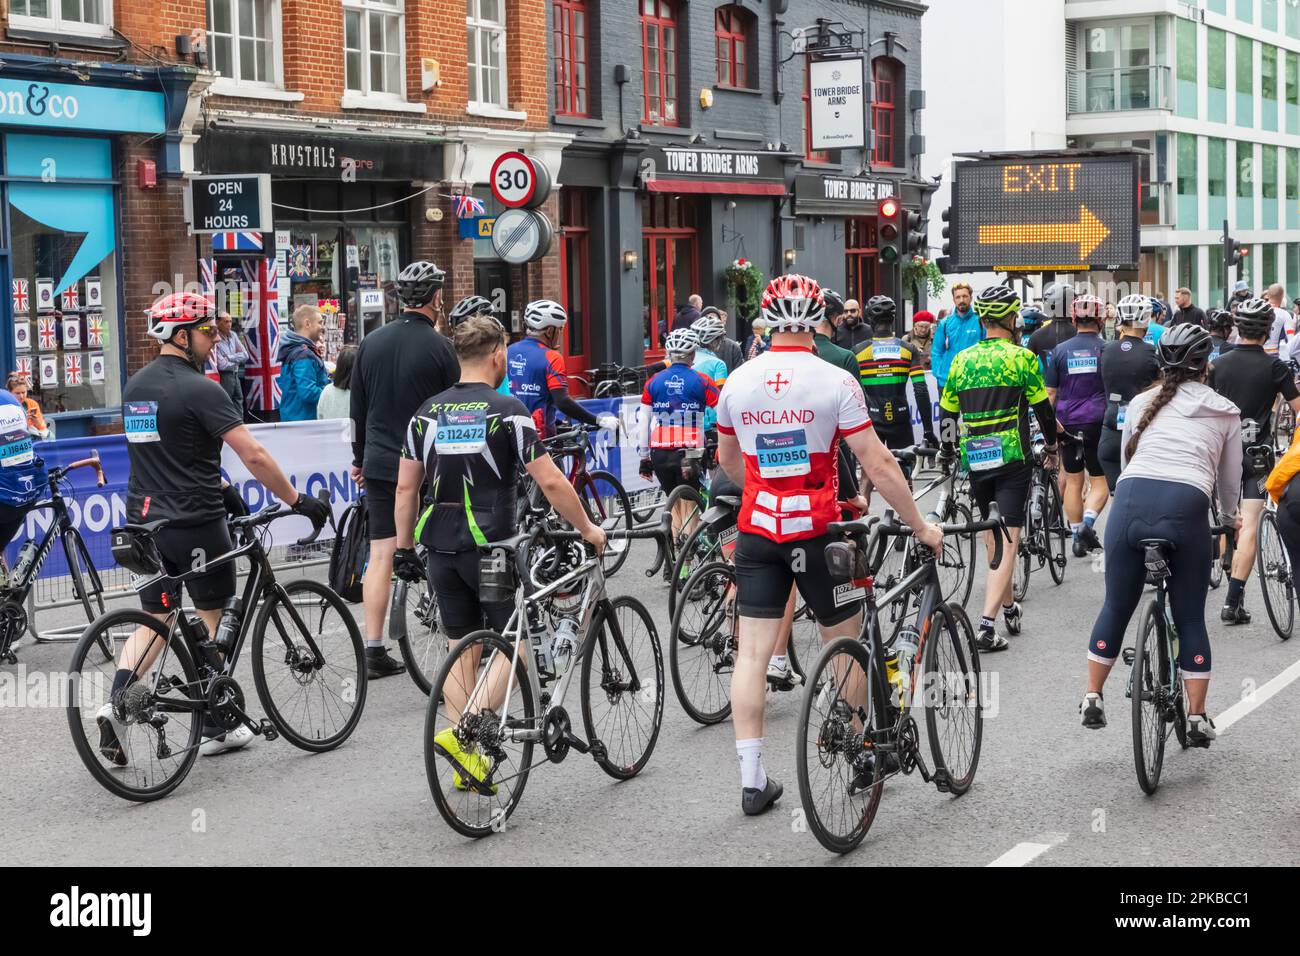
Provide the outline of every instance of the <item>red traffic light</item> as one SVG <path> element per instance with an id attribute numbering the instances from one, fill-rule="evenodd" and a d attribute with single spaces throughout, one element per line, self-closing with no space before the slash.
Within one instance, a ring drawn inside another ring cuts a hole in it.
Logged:
<path id="1" fill-rule="evenodd" d="M 897 216 L 900 208 L 896 199 L 886 199 L 880 202 L 878 211 L 880 217 L 887 219 L 892 219 Z"/>

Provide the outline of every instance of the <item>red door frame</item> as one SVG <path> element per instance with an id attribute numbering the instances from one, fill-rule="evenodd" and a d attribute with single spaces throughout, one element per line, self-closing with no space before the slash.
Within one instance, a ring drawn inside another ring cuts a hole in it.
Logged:
<path id="1" fill-rule="evenodd" d="M 699 287 L 698 231 L 695 227 L 643 228 L 643 247 L 648 253 L 645 268 L 645 279 L 650 296 L 652 321 L 650 349 L 645 350 L 644 357 L 647 364 L 658 361 L 663 357 L 662 343 L 658 341 L 657 321 L 660 297 L 667 295 L 664 312 L 670 332 L 675 314 L 675 304 L 682 291 L 674 287 L 676 240 L 687 239 L 690 244 L 690 290 L 686 290 L 686 296 Z M 662 288 L 657 280 L 658 272 L 658 260 L 657 243 L 663 239 L 667 259 L 665 273 L 666 288 Z"/>
<path id="2" fill-rule="evenodd" d="M 585 376 L 591 365 L 591 325 L 593 317 L 590 294 L 589 267 L 590 234 L 588 194 L 585 190 L 565 187 L 560 193 L 561 213 L 560 270 L 561 300 L 566 309 L 571 309 L 569 278 L 570 256 L 576 252 L 582 322 L 581 352 L 571 352 L 568 334 L 562 336 L 559 350 L 564 358 L 566 373 Z"/>
<path id="3" fill-rule="evenodd" d="M 878 242 L 876 238 L 876 217 L 856 217 L 845 221 L 846 297 L 856 297 L 862 306 L 868 297 L 863 288 L 863 278 L 870 275 L 870 293 L 875 294 L 880 288 L 880 271 Z M 850 245 L 851 239 L 863 244 Z"/>

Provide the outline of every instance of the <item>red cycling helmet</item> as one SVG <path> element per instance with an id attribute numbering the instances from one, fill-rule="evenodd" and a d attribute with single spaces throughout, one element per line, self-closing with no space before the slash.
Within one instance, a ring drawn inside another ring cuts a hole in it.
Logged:
<path id="1" fill-rule="evenodd" d="M 825 311 L 825 303 L 821 287 L 817 281 L 802 275 L 790 274 L 775 277 L 768 285 L 761 300 L 761 313 L 767 328 L 779 332 L 800 332 L 813 330 L 821 320 Z"/>
<path id="2" fill-rule="evenodd" d="M 1104 304 L 1098 296 L 1088 295 L 1081 295 L 1074 298 L 1071 307 L 1071 314 L 1074 319 L 1085 319 L 1100 320 L 1104 312 Z"/>
<path id="3" fill-rule="evenodd" d="M 148 335 L 162 342 L 168 342 L 176 330 L 216 316 L 216 305 L 210 296 L 194 292 L 186 291 L 161 296 L 145 313 L 149 321 Z"/>

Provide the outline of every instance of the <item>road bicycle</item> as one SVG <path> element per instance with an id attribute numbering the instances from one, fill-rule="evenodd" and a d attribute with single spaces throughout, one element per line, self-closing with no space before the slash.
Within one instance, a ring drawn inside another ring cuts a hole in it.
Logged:
<path id="1" fill-rule="evenodd" d="M 1032 472 L 1026 502 L 1025 525 L 1021 533 L 1013 576 L 1013 596 L 1016 601 L 1024 600 L 1028 592 L 1031 574 L 1046 567 L 1054 583 L 1059 586 L 1063 583 L 1066 565 L 1066 541 L 1072 535 L 1065 519 L 1062 500 L 1057 479 L 1058 471 L 1046 467 L 1043 442 L 1040 437 L 1033 442 L 1031 464 Z"/>
<path id="2" fill-rule="evenodd" d="M 1266 610 L 1272 627 L 1281 640 L 1288 640 L 1293 633 L 1296 601 L 1295 586 L 1289 554 L 1283 542 L 1276 516 L 1276 506 L 1271 498 L 1266 498 L 1266 506 L 1261 515 L 1257 538 L 1257 571 Z"/>
<path id="3" fill-rule="evenodd" d="M 801 802 L 809 827 L 824 848 L 842 854 L 859 845 L 869 831 L 879 806 L 885 781 L 896 774 L 917 772 L 941 792 L 961 795 L 969 789 L 975 776 L 982 742 L 983 694 L 974 630 L 962 607 L 943 601 L 934 552 L 893 588 L 878 596 L 867 561 L 881 541 L 913 534 L 889 515 L 831 524 L 830 532 L 842 538 L 825 547 L 833 581 L 861 592 L 866 609 L 859 636 L 834 639 L 824 647 L 810 671 L 798 724 L 796 765 Z M 879 612 L 897 602 L 911 602 L 919 589 L 918 626 L 899 635 L 892 652 L 885 649 Z M 1002 561 L 1005 529 L 995 503 L 987 520 L 943 527 L 945 535 L 995 531 L 994 568 Z M 920 732 L 911 710 L 921 700 L 934 767 L 930 770 L 921 751 Z"/>
<path id="4" fill-rule="evenodd" d="M 1175 545 L 1167 539 L 1141 539 L 1148 582 L 1155 585 L 1155 593 L 1143 609 L 1134 647 L 1122 649 L 1122 658 L 1131 668 L 1125 693 L 1132 703 L 1132 728 L 1135 766 L 1139 785 L 1146 794 L 1154 794 L 1160 781 L 1167 738 L 1172 728 L 1181 747 L 1187 749 L 1186 722 L 1187 718 L 1183 684 L 1178 663 L 1178 634 L 1169 607 L 1170 556 Z M 1234 537 L 1236 532 L 1230 525 L 1211 528 L 1211 535 Z"/>
<path id="5" fill-rule="evenodd" d="M 395 575 L 389 609 L 389 633 L 397 643 L 408 673 L 421 692 L 427 695 L 448 648 L 448 637 L 442 628 L 436 596 L 426 579 L 414 583 L 408 582 Z M 428 553 L 424 546 L 417 541 L 414 547 L 423 567 Z"/>
<path id="6" fill-rule="evenodd" d="M 609 776 L 627 780 L 642 771 L 655 747 L 663 715 L 663 662 L 657 633 L 647 609 L 631 597 L 608 598 L 601 561 L 570 532 L 555 531 L 541 514 L 530 512 L 523 531 L 510 539 L 480 547 L 480 597 L 486 601 L 514 599 L 515 607 L 503 633 L 479 629 L 460 640 L 444 660 L 429 697 L 423 741 L 426 772 L 434 803 L 445 822 L 460 834 L 476 838 L 501 831 L 520 801 L 531 772 L 543 763 L 562 763 L 571 750 L 590 755 Z M 575 677 L 580 681 L 580 707 L 585 739 L 578 737 L 564 705 Z"/>
<path id="7" fill-rule="evenodd" d="M 114 559 L 134 575 L 133 586 L 138 592 L 159 582 L 175 594 L 184 582 L 245 557 L 251 567 L 241 595 L 227 600 L 216 634 L 210 636 L 202 619 L 176 605 L 162 619 L 138 609 L 121 609 L 102 615 L 86 628 L 73 652 L 66 714 L 76 750 L 94 779 L 115 795 L 133 801 L 152 801 L 171 793 L 186 777 L 198 755 L 202 734 L 246 728 L 269 741 L 281 737 L 308 752 L 327 752 L 342 744 L 359 724 L 367 689 L 362 637 L 344 600 L 321 582 L 300 579 L 281 584 L 276 580 L 264 540 L 272 522 L 294 514 L 279 503 L 252 515 L 229 519 L 236 547 L 177 576 L 166 573 L 153 538 L 170 520 L 125 525 L 113 531 Z M 268 717 L 258 721 L 248 714 L 244 689 L 234 675 L 246 640 L 251 639 L 253 684 Z M 127 685 L 114 690 L 116 667 L 131 671 Z M 106 645 L 115 651 L 107 663 L 91 661 Z M 297 543 L 306 547 L 319 535 L 319 528 Z"/>
<path id="8" fill-rule="evenodd" d="M 5 576 L 6 583 L 0 590 L 0 663 L 17 664 L 15 647 L 28 627 L 27 601 L 38 575 L 56 540 L 61 544 L 72 585 L 74 598 L 79 602 L 89 623 L 104 612 L 103 583 L 83 538 L 72 520 L 64 495 L 64 484 L 70 471 L 90 467 L 95 471 L 97 487 L 105 486 L 105 476 L 97 453 L 91 456 L 48 471 L 49 499 L 35 504 L 32 509 L 49 509 L 52 513 L 52 520 L 39 541 L 29 540 L 20 550 L 11 573 Z M 106 658 L 112 658 L 112 647 L 101 643 L 100 649 Z M 69 482 L 68 495 L 72 494 Z"/>

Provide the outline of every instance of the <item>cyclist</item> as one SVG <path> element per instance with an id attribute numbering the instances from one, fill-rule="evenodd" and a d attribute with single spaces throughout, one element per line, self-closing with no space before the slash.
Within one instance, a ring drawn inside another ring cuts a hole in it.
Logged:
<path id="1" fill-rule="evenodd" d="M 726 313 L 713 306 L 708 306 L 702 311 L 701 318 L 690 326 L 696 333 L 702 346 L 709 350 L 723 361 L 728 375 L 743 362 L 744 358 L 740 343 L 726 335 Z"/>
<path id="2" fill-rule="evenodd" d="M 761 313 L 772 333 L 772 349 L 744 364 L 731 376 L 718 407 L 720 465 L 731 479 L 744 487 L 735 557 L 740 649 L 730 688 L 742 786 L 742 811 L 749 816 L 765 812 L 782 794 L 782 786 L 766 774 L 762 764 L 763 718 L 767 671 L 793 582 L 815 614 L 825 639 L 858 634 L 861 626 L 861 597 L 832 584 L 824 557 L 828 525 L 838 519 L 837 445 L 845 440 L 883 496 L 928 548 L 942 548 L 942 531 L 924 522 L 896 462 L 875 435 L 861 388 L 851 374 L 835 370 L 813 354 L 813 332 L 825 309 L 818 282 L 800 275 L 781 275 L 770 281 L 761 300 Z"/>
<path id="3" fill-rule="evenodd" d="M 1013 337 L 1020 300 L 1011 287 L 994 286 L 984 289 L 975 299 L 974 306 L 988 337 L 955 358 L 940 403 L 944 458 L 952 462 L 959 414 L 964 424 L 961 451 L 962 466 L 970 471 L 972 497 L 986 519 L 990 504 L 996 501 L 1010 533 L 1009 550 L 997 569 L 989 569 L 977 643 L 981 651 L 1004 651 L 1010 643 L 994 629 L 999 606 L 1008 633 L 1015 635 L 1021 631 L 1021 607 L 1012 599 L 1013 571 L 1031 478 L 1029 414 L 1031 407 L 1044 435 L 1046 463 L 1050 468 L 1056 451 L 1056 421 L 1039 366 L 1030 351 L 1014 344 Z M 993 556 L 993 531 L 986 538 L 990 562 Z"/>
<path id="4" fill-rule="evenodd" d="M 1101 373 L 1101 357 L 1106 344 L 1099 334 L 1103 320 L 1104 304 L 1092 294 L 1075 297 L 1071 308 L 1076 334 L 1055 347 L 1046 368 L 1045 384 L 1061 430 L 1077 436 L 1077 440 L 1066 443 L 1062 451 L 1062 467 L 1065 472 L 1064 509 L 1073 533 L 1073 554 L 1080 558 L 1102 546 L 1093 527 L 1109 496 L 1109 489 L 1100 479 L 1104 474 L 1098 455 L 1098 445 L 1108 396 Z M 1091 481 L 1085 498 L 1085 469 Z"/>
<path id="5" fill-rule="evenodd" d="M 1042 312 L 1048 321 L 1032 334 L 1026 347 L 1035 355 L 1039 362 L 1041 372 L 1045 375 L 1053 352 L 1060 343 L 1074 336 L 1075 330 L 1070 320 L 1075 291 L 1069 283 L 1053 283 L 1045 289 Z"/>
<path id="6" fill-rule="evenodd" d="M 1158 344 L 1165 330 L 1165 323 L 1169 314 L 1169 310 L 1161 300 L 1155 297 L 1149 297 L 1151 305 L 1151 319 L 1148 324 L 1147 330 L 1144 336 L 1144 341 L 1154 346 Z"/>
<path id="7" fill-rule="evenodd" d="M 222 445 L 229 446 L 253 476 L 274 495 L 319 528 L 329 518 L 329 504 L 299 493 L 247 427 L 229 395 L 202 371 L 218 337 L 216 304 L 207 296 L 184 292 L 162 296 L 146 312 L 149 336 L 161 343 L 160 355 L 129 378 L 122 394 L 123 419 L 130 465 L 127 494 L 127 518 L 134 524 L 166 519 L 167 523 L 152 535 L 167 574 L 179 575 L 232 551 L 221 475 Z M 186 581 L 186 590 L 209 635 L 215 635 L 225 602 L 236 594 L 236 569 L 233 561 Z M 150 628 L 138 628 L 119 653 L 111 693 L 116 696 L 150 667 L 163 648 Z M 122 767 L 130 758 L 119 741 L 123 727 L 114 714 L 111 700 L 97 712 L 101 755 Z M 205 723 L 199 752 L 208 755 L 246 746 L 254 733 L 242 725 L 230 731 Z M 157 582 L 139 592 L 142 609 L 163 621 L 180 603 L 179 589 Z"/>
<path id="8" fill-rule="evenodd" d="M 390 655 L 384 641 L 397 536 L 394 509 L 400 455 L 406 426 L 422 401 L 447 389 L 459 379 L 459 366 L 449 341 L 435 329 L 446 273 L 432 262 L 416 261 L 404 268 L 396 278 L 397 295 L 404 309 L 399 317 L 363 337 L 352 378 L 353 462 L 352 477 L 363 491 L 369 532 L 369 556 L 363 583 L 363 633 L 366 643 L 366 662 L 369 679 L 377 679 L 405 672 L 405 665 Z"/>
<path id="9" fill-rule="evenodd" d="M 1155 348 L 1143 340 L 1150 317 L 1150 299 L 1144 295 L 1132 294 L 1121 299 L 1117 308 L 1119 340 L 1107 343 L 1101 357 L 1101 371 L 1107 403 L 1098 448 L 1098 458 L 1105 473 L 1109 490 L 1113 495 L 1121 470 L 1121 432 L 1127 419 L 1127 406 L 1134 396 L 1147 389 L 1158 375 Z"/>
<path id="10" fill-rule="evenodd" d="M 698 320 L 692 327 L 681 330 L 690 333 L 697 344 L 694 353 L 695 358 L 692 367 L 704 375 L 720 390 L 728 377 L 729 371 L 724 361 L 711 349 L 705 346 L 694 326 L 707 321 L 716 321 L 711 318 Z M 706 428 L 712 428 L 713 424 L 711 416 L 706 423 Z"/>
<path id="11" fill-rule="evenodd" d="M 533 418 L 538 433 L 543 439 L 555 435 L 555 419 L 558 411 L 583 424 L 616 431 L 619 423 L 618 417 L 607 413 L 594 415 L 569 396 L 562 355 L 555 348 L 568 321 L 567 313 L 560 304 L 551 300 L 536 300 L 526 305 L 524 317 L 528 335 L 508 348 L 508 372 L 511 393 L 523 403 Z"/>
<path id="12" fill-rule="evenodd" d="M 1043 312 L 1036 306 L 1031 305 L 1023 308 L 1020 314 L 1017 325 L 1019 336 L 1019 344 L 1023 347 L 1028 347 L 1030 339 L 1035 331 L 1041 328 L 1045 320 Z"/>
<path id="13" fill-rule="evenodd" d="M 1102 689 L 1124 641 L 1125 632 L 1146 584 L 1144 539 L 1159 538 L 1174 542 L 1170 554 L 1170 608 L 1178 635 L 1179 663 L 1187 694 L 1187 738 L 1193 746 L 1207 747 L 1215 736 L 1213 724 L 1205 714 L 1205 703 L 1211 668 L 1211 650 L 1204 616 L 1211 564 L 1210 495 L 1216 484 L 1223 521 L 1237 524 L 1241 455 L 1240 422 L 1236 406 L 1204 384 L 1210 348 L 1209 332 L 1191 323 L 1170 327 L 1155 350 L 1161 373 L 1159 386 L 1142 392 L 1130 402 L 1123 430 L 1124 469 L 1118 481 L 1112 515 L 1106 530 L 1105 599 L 1089 637 L 1087 690 L 1079 709 L 1083 727 L 1096 730 L 1106 726 Z"/>
<path id="14" fill-rule="evenodd" d="M 1239 344 L 1231 351 L 1221 355 L 1210 369 L 1208 385 L 1238 407 L 1242 421 L 1242 439 L 1245 444 L 1241 484 L 1243 524 L 1233 559 L 1226 601 L 1221 611 L 1222 622 L 1232 625 L 1250 622 L 1251 616 L 1243 605 L 1244 588 L 1256 558 L 1257 534 L 1265 497 L 1264 482 L 1273 465 L 1270 439 L 1273 408 L 1279 395 L 1300 414 L 1300 392 L 1287 365 L 1265 351 L 1265 343 L 1274 322 L 1273 308 L 1265 299 L 1249 299 L 1237 307 L 1235 322 L 1240 338 Z"/>
<path id="15" fill-rule="evenodd" d="M 496 319 L 491 302 L 485 297 L 478 295 L 471 295 L 460 300 L 447 315 L 445 336 L 450 337 L 454 331 L 455 327 L 470 318 L 476 316 L 484 316 Z M 496 389 L 501 395 L 510 395 L 509 381 L 507 377 Z"/>
<path id="16" fill-rule="evenodd" d="M 935 330 L 931 350 L 931 369 L 939 389 L 943 390 L 954 355 L 973 345 L 985 336 L 979 319 L 971 309 L 973 291 L 969 283 L 960 281 L 953 284 L 950 290 L 954 305 L 954 311 L 939 321 Z"/>
<path id="17" fill-rule="evenodd" d="M 401 578 L 414 582 L 427 580 L 437 599 L 440 619 L 451 645 L 485 626 L 502 634 L 513 611 L 514 602 L 487 603 L 479 600 L 480 546 L 510 538 L 515 532 L 516 479 L 522 468 L 532 476 L 556 511 L 599 552 L 605 545 L 605 532 L 589 519 L 573 487 L 539 442 L 532 418 L 519 400 L 495 391 L 505 377 L 507 346 L 505 330 L 496 319 L 479 313 L 452 324 L 452 338 L 461 370 L 460 382 L 424 402 L 409 423 L 400 462 L 396 510 L 399 533 L 394 569 Z M 492 769 L 487 757 L 461 748 L 450 726 L 439 733 L 436 742 L 480 783 Z M 460 679 L 444 683 L 447 709 L 457 718 L 466 706 L 466 689 L 474 687 L 476 661 L 466 660 Z M 427 473 L 431 497 L 417 524 L 418 494 Z M 416 539 L 426 547 L 427 562 L 421 562 L 413 546 Z M 464 789 L 458 773 L 455 786 Z"/>
<path id="18" fill-rule="evenodd" d="M 1232 313 L 1221 309 L 1210 309 L 1207 314 L 1207 328 L 1211 336 L 1211 349 L 1209 361 L 1214 362 L 1221 355 L 1231 351 L 1234 347 L 1230 340 L 1234 330 L 1234 322 Z"/>
<path id="19" fill-rule="evenodd" d="M 0 457 L 0 552 L 6 547 L 21 527 L 27 514 L 48 488 L 44 461 L 33 451 L 33 436 L 29 433 L 26 410 L 19 398 L 7 390 L 0 389 L 0 443 L 3 447 L 3 453 Z M 0 584 L 7 584 L 7 569 L 0 563 Z"/>
<path id="20" fill-rule="evenodd" d="M 857 353 L 860 380 L 877 436 L 891 449 L 911 448 L 915 442 L 907 391 L 910 384 L 921 419 L 926 442 L 933 446 L 938 444 L 933 425 L 933 410 L 923 368 L 912 348 L 895 335 L 896 305 L 890 297 L 878 294 L 869 300 L 864 309 L 864 318 L 872 329 L 872 340 Z M 870 499 L 870 484 L 863 488 L 863 496 Z M 905 466 L 902 472 L 910 478 L 910 468 Z"/>
<path id="21" fill-rule="evenodd" d="M 823 289 L 823 298 L 826 304 L 825 312 L 814 330 L 814 348 L 818 356 L 831 364 L 843 369 L 858 379 L 859 373 L 858 361 L 854 352 L 835 343 L 833 316 L 844 311 L 843 301 L 837 292 L 829 289 Z"/>

